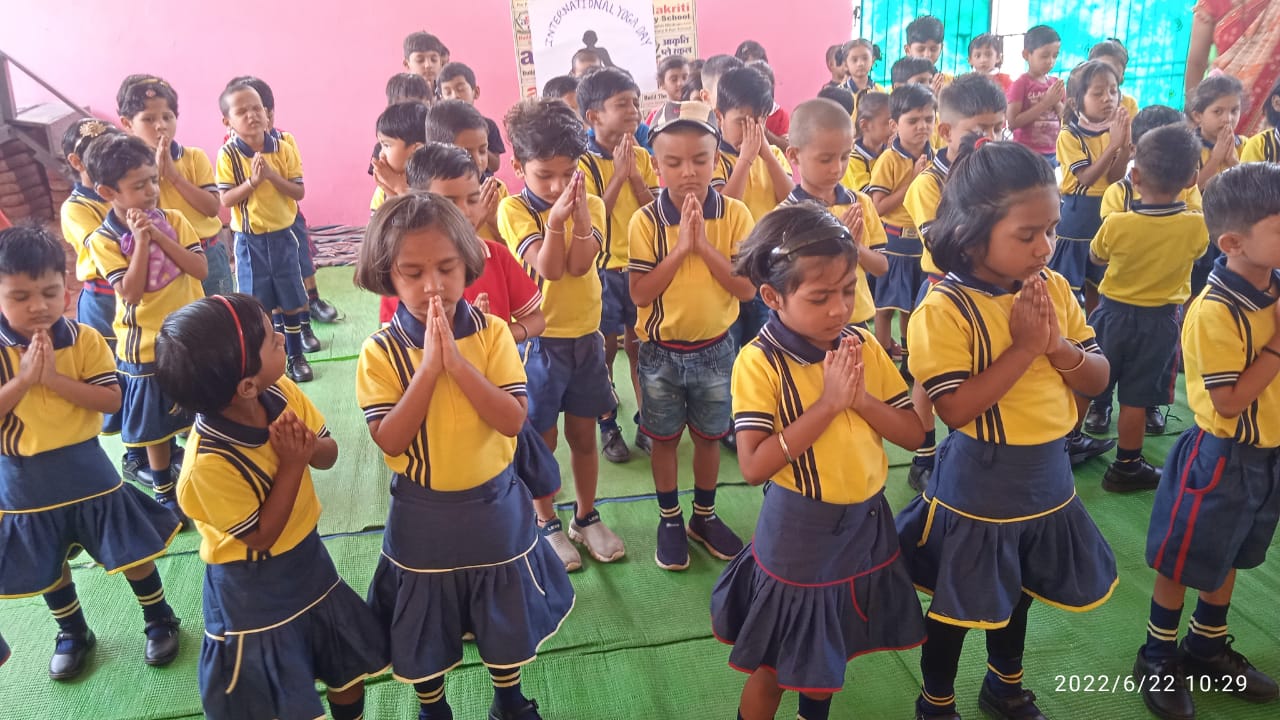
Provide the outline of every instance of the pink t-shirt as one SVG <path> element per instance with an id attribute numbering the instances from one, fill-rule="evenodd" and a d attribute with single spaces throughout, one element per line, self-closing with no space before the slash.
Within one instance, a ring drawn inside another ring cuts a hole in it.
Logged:
<path id="1" fill-rule="evenodd" d="M 1013 130 L 1014 140 L 1041 154 L 1055 153 L 1057 138 L 1061 128 L 1061 119 L 1051 107 L 1031 124 Z M 1006 97 L 1010 107 L 1019 113 L 1038 103 L 1052 87 L 1056 79 L 1048 76 L 1037 80 L 1024 72 L 1007 90 Z"/>

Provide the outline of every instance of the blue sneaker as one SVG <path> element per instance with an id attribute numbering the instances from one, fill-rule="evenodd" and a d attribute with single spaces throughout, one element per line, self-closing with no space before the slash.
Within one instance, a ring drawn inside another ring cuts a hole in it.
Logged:
<path id="1" fill-rule="evenodd" d="M 682 514 L 669 518 L 661 518 L 657 533 L 657 545 L 655 553 L 655 560 L 658 566 L 666 570 L 675 571 L 686 570 L 689 566 L 689 555 L 685 524 Z"/>

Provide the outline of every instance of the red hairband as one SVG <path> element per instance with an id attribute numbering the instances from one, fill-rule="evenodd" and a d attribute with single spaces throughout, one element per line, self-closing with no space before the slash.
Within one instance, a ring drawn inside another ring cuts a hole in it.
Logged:
<path id="1" fill-rule="evenodd" d="M 975 150 L 979 149 L 988 143 L 993 141 L 987 137 L 982 137 L 977 140 L 974 145 Z"/>
<path id="2" fill-rule="evenodd" d="M 240 350 L 241 368 L 240 374 L 243 379 L 246 372 L 246 367 L 247 357 L 245 343 L 245 338 L 239 317 L 228 298 L 222 295 L 213 295 L 212 297 L 222 302 L 230 312 L 237 329 Z"/>

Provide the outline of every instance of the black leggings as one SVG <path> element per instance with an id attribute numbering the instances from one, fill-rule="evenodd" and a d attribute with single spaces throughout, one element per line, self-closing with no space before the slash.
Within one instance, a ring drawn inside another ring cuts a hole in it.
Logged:
<path id="1" fill-rule="evenodd" d="M 945 690 L 944 695 L 951 694 L 965 637 L 968 628 L 945 623 L 926 617 L 927 642 L 922 646 L 921 669 L 925 679 L 926 690 L 931 694 Z M 1009 622 L 1005 627 L 986 631 L 986 644 L 989 657 L 1011 660 L 1020 659 L 1024 651 L 1028 613 L 1033 597 L 1024 593 L 1011 615 Z M 946 682 L 946 688 L 929 688 L 930 680 Z"/>

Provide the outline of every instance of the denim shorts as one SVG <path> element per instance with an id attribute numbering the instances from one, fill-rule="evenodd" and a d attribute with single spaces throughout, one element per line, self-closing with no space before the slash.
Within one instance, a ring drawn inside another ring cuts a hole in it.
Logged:
<path id="1" fill-rule="evenodd" d="M 640 343 L 638 360 L 638 374 L 642 397 L 641 410 L 641 431 L 654 439 L 667 440 L 678 438 L 687 424 L 692 433 L 707 439 L 718 439 L 727 435 L 731 427 L 732 407 L 730 391 L 732 369 L 735 357 L 733 340 L 727 334 L 709 346 L 690 351 L 682 351 L 653 342 Z"/>
<path id="2" fill-rule="evenodd" d="M 226 243 L 220 238 L 214 237 L 207 240 L 204 248 L 208 269 L 207 277 L 201 283 L 206 296 L 229 294 L 235 292 L 235 280 L 232 274 Z"/>

